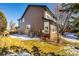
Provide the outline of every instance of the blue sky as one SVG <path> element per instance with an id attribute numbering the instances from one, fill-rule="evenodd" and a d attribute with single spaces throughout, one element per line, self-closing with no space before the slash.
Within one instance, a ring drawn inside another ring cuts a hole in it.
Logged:
<path id="1" fill-rule="evenodd" d="M 29 3 L 0 3 L 0 11 L 2 11 L 6 17 L 8 23 L 8 25 L 11 20 L 13 20 L 17 25 L 18 23 L 17 19 L 19 19 L 23 14 L 26 8 L 29 4 Z M 35 4 L 33 5 L 44 5 L 48 6 L 48 8 L 52 11 L 54 8 L 55 10 L 56 4 L 50 3 L 34 3 L 31 5 Z M 30 3 L 30 4 L 31 4 L 32 3 Z"/>

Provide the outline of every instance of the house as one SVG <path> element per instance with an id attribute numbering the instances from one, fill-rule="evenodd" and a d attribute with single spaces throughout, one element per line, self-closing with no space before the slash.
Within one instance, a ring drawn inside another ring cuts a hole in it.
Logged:
<path id="1" fill-rule="evenodd" d="M 0 12 L 0 33 L 1 33 L 3 26 L 2 20 L 3 18 L 2 12 Z"/>
<path id="2" fill-rule="evenodd" d="M 2 16 L 0 14 L 0 31 L 2 27 Z"/>
<path id="3" fill-rule="evenodd" d="M 28 5 L 24 13 L 20 19 L 18 20 L 19 22 L 19 28 L 18 32 L 21 33 L 27 34 L 26 33 L 26 29 L 30 29 L 30 32 L 34 32 L 35 34 L 39 34 L 37 33 L 41 32 L 45 34 L 49 34 L 53 32 L 56 32 L 56 26 L 55 22 L 56 22 L 54 15 L 49 9 L 47 6 L 43 5 Z"/>

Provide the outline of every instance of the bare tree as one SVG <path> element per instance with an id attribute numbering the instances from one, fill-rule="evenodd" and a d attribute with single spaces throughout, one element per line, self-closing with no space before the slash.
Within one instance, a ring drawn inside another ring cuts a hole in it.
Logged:
<path id="1" fill-rule="evenodd" d="M 71 11 L 67 12 L 66 11 L 65 9 L 64 11 L 64 7 L 63 9 L 62 4 L 57 4 L 57 7 L 55 11 L 56 22 L 57 32 L 57 42 L 58 44 L 61 40 L 61 35 L 63 35 L 65 31 L 68 26 L 68 21 L 71 16 L 72 12 Z"/>
<path id="2" fill-rule="evenodd" d="M 16 25 L 15 21 L 14 23 L 13 20 L 11 20 L 9 25 L 10 29 L 10 31 L 13 31 L 15 29 Z"/>

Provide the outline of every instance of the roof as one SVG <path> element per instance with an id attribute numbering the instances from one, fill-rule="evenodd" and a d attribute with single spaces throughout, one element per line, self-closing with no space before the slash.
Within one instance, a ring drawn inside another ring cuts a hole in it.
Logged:
<path id="1" fill-rule="evenodd" d="M 54 15 L 46 5 L 28 5 L 26 9 L 25 10 L 25 11 L 20 19 L 18 19 L 18 20 L 22 19 L 29 8 L 30 7 L 41 7 L 48 11 L 49 11 L 49 12 L 55 19 L 55 16 Z"/>

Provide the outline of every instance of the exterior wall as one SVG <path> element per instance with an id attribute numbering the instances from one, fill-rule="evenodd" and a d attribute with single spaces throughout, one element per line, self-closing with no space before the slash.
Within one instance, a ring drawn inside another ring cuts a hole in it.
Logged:
<path id="1" fill-rule="evenodd" d="M 52 15 L 47 11 L 44 11 L 44 18 L 51 20 L 54 20 L 52 21 L 56 22 Z M 56 27 L 55 23 L 54 23 L 50 25 L 50 32 L 56 32 Z"/>
<path id="2" fill-rule="evenodd" d="M 36 32 L 41 31 L 39 30 L 43 29 L 43 18 L 42 20 L 43 14 L 43 8 L 39 7 L 29 7 L 29 8 L 23 18 L 21 22 L 22 22 L 20 25 L 20 31 L 23 32 L 24 32 L 27 25 L 30 25 L 31 31 Z"/>
<path id="3" fill-rule="evenodd" d="M 50 25 L 51 29 L 50 30 L 50 41 L 58 42 L 57 41 L 57 32 L 56 25 L 52 24 L 54 25 Z"/>
<path id="4" fill-rule="evenodd" d="M 55 21 L 55 19 L 51 16 L 49 12 L 40 7 L 31 7 L 27 11 L 23 18 L 20 22 L 19 26 L 20 26 L 20 29 L 19 30 L 20 30 L 20 32 L 25 33 L 25 30 L 27 25 L 31 28 L 31 31 L 33 31 L 33 32 L 39 32 L 40 30 L 43 30 L 42 32 L 46 29 L 44 28 L 44 19 L 42 17 L 45 17 L 47 19 Z M 50 31 L 50 39 L 55 38 L 54 33 L 56 32 L 56 27 L 55 24 L 49 24 L 48 25 L 46 24 L 46 26 L 49 26 L 48 30 Z M 47 22 L 51 23 L 47 20 Z M 50 25 L 50 26 L 49 25 Z"/>
<path id="5" fill-rule="evenodd" d="M 50 24 L 50 30 L 49 28 L 50 34 L 50 41 L 57 42 L 57 33 L 56 24 L 52 22 L 52 24 Z M 44 11 L 44 18 L 51 20 L 54 20 L 52 21 L 56 22 L 54 18 L 52 16 L 48 11 Z"/>
<path id="6" fill-rule="evenodd" d="M 48 19 L 55 21 L 55 20 L 52 16 L 54 15 L 51 15 L 48 11 L 44 11 L 44 16 L 47 20 Z"/>
<path id="7" fill-rule="evenodd" d="M 56 26 L 55 24 L 51 24 L 50 26 L 51 28 L 50 32 L 52 33 L 57 31 Z"/>

